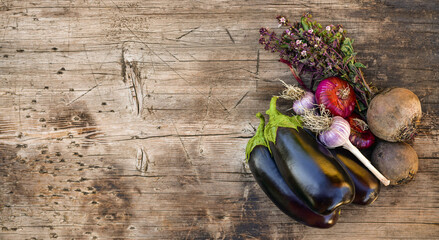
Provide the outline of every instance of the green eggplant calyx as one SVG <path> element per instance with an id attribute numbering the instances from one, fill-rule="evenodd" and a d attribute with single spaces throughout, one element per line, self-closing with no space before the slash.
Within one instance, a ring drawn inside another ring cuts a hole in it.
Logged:
<path id="1" fill-rule="evenodd" d="M 257 130 L 255 134 L 249 141 L 246 147 L 246 158 L 247 162 L 248 162 L 250 155 L 250 154 L 255 147 L 259 145 L 260 145 L 264 146 L 268 148 L 268 145 L 265 139 L 264 134 L 265 122 L 265 118 L 262 114 L 258 112 L 256 115 L 260 120 L 260 123 Z"/>
<path id="2" fill-rule="evenodd" d="M 266 114 L 269 115 L 269 120 L 266 126 L 265 127 L 264 133 L 266 141 L 275 143 L 277 131 L 278 127 L 292 128 L 297 130 L 297 127 L 302 127 L 302 120 L 300 116 L 292 116 L 290 117 L 283 114 L 278 111 L 277 108 L 276 103 L 278 98 L 279 97 L 275 96 L 271 98 L 270 107 L 266 112 Z M 271 148 L 270 151 L 271 153 Z"/>

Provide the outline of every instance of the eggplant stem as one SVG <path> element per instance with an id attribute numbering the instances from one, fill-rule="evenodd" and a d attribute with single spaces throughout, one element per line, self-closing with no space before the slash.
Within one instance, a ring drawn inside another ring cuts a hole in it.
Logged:
<path id="1" fill-rule="evenodd" d="M 356 156 L 363 164 L 370 171 L 385 185 L 383 186 L 388 186 L 390 183 L 390 181 L 377 170 L 370 162 L 356 147 L 352 145 L 352 144 L 349 140 L 344 144 L 343 143 L 342 147 L 348 150 Z"/>

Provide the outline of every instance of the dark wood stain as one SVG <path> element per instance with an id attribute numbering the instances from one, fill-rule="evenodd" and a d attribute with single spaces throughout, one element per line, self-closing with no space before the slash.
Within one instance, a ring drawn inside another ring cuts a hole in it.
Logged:
<path id="1" fill-rule="evenodd" d="M 89 231 L 98 235 L 99 238 L 122 238 L 124 237 L 129 226 L 132 214 L 131 209 L 132 196 L 125 191 L 130 191 L 130 187 L 125 184 L 117 178 L 109 179 L 105 177 L 108 175 L 114 175 L 112 176 L 123 175 L 122 170 L 116 166 L 112 166 L 110 171 L 103 169 L 94 176 L 95 180 L 86 182 L 88 186 L 81 199 L 81 208 L 85 212 L 90 212 L 87 215 L 87 224 L 84 226 L 83 231 Z"/>
<path id="2" fill-rule="evenodd" d="M 247 189 L 250 189 L 247 196 L 239 202 L 244 202 L 242 209 L 242 217 L 234 222 L 235 227 L 235 231 L 233 234 L 233 239 L 247 239 L 251 238 L 264 239 L 269 238 L 269 223 L 260 220 L 269 218 L 263 212 L 259 211 L 261 208 L 260 204 L 261 200 L 252 188 L 255 183 L 246 183 L 245 185 Z"/>
<path id="3" fill-rule="evenodd" d="M 60 130 L 76 128 L 84 128 L 93 127 L 97 125 L 93 117 L 90 113 L 84 102 L 79 101 L 69 106 L 55 107 L 49 114 L 50 118 L 46 121 L 49 127 L 55 127 Z M 90 128 L 81 133 L 85 134 L 94 132 L 97 129 Z"/>

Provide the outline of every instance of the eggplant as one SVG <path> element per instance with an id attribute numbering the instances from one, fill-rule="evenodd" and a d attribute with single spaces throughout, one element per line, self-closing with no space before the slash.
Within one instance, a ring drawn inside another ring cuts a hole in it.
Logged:
<path id="1" fill-rule="evenodd" d="M 352 203 L 360 205 L 368 205 L 373 203 L 377 198 L 379 194 L 381 186 L 380 182 L 364 165 L 359 162 L 355 156 L 349 151 L 343 148 L 327 149 L 322 143 L 320 148 L 318 149 L 327 156 L 336 158 L 342 166 L 343 166 L 353 182 L 355 187 L 355 195 L 354 199 Z M 319 141 L 311 131 L 305 130 L 309 135 L 314 137 L 318 143 Z"/>
<path id="2" fill-rule="evenodd" d="M 264 118 L 259 112 L 257 116 L 258 116 L 261 120 L 261 123 L 256 134 L 249 142 L 247 149 L 247 154 L 248 164 L 253 175 L 257 183 L 273 203 L 284 213 L 293 219 L 307 226 L 318 228 L 329 228 L 337 223 L 340 213 L 340 208 L 328 214 L 324 215 L 317 213 L 309 208 L 302 200 L 302 199 L 293 192 L 282 177 L 266 145 L 263 134 L 264 124 Z M 258 143 L 258 138 L 260 139 Z"/>
<path id="3" fill-rule="evenodd" d="M 264 132 L 266 139 L 269 143 L 269 147 L 272 153 L 277 166 L 282 176 L 292 191 L 300 197 L 313 210 L 321 214 L 327 214 L 333 211 L 342 205 L 351 203 L 354 199 L 355 189 L 354 184 L 346 171 L 335 158 L 325 155 L 318 149 L 323 147 L 300 126 L 300 116 L 289 117 L 280 113 L 276 108 L 276 102 L 278 97 L 273 97 L 270 104 L 270 109 L 266 112 L 270 117 Z"/>
<path id="4" fill-rule="evenodd" d="M 380 191 L 381 185 L 379 180 L 362 164 L 357 161 L 355 156 L 350 152 L 342 148 L 337 148 L 331 150 L 332 155 L 342 163 L 346 168 L 349 175 L 354 183 L 355 187 L 355 197 L 353 203 L 361 205 L 368 205 L 373 203 L 378 197 Z"/>

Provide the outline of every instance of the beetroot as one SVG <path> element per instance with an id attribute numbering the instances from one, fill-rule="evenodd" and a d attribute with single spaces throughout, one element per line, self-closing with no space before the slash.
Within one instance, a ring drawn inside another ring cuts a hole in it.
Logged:
<path id="1" fill-rule="evenodd" d="M 372 154 L 371 162 L 378 170 L 390 180 L 390 185 L 398 185 L 406 183 L 413 179 L 418 170 L 418 157 L 415 151 L 409 144 L 402 142 L 395 143 L 391 142 L 382 141 L 377 144 Z"/>
<path id="2" fill-rule="evenodd" d="M 407 141 L 413 139 L 417 131 L 417 126 L 419 125 L 422 114 L 421 104 L 418 98 L 414 93 L 407 89 L 401 88 L 393 88 L 382 92 L 373 98 L 369 106 L 367 114 L 367 120 L 370 129 L 375 136 L 390 142 L 396 142 Z"/>

